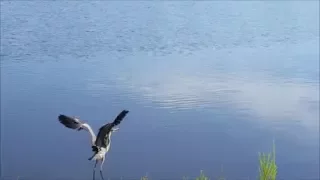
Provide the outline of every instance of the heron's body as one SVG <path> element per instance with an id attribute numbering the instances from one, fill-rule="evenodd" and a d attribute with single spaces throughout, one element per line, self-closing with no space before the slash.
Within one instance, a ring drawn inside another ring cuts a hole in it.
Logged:
<path id="1" fill-rule="evenodd" d="M 92 156 L 94 157 L 88 160 L 100 160 L 104 158 L 106 153 L 108 152 L 110 145 L 109 145 L 107 149 L 106 149 L 103 148 Z"/>
<path id="2" fill-rule="evenodd" d="M 129 111 L 125 110 L 121 111 L 123 112 L 120 112 L 113 122 L 109 123 L 106 124 L 101 127 L 100 128 L 97 137 L 91 127 L 88 123 L 84 123 L 79 120 L 78 118 L 66 116 L 67 115 L 59 115 L 58 120 L 59 118 L 60 124 L 61 123 L 68 128 L 80 131 L 85 130 L 89 133 L 90 137 L 90 141 L 92 150 L 95 153 L 88 159 L 95 161 L 94 169 L 93 174 L 93 179 L 95 179 L 95 170 L 96 166 L 99 161 L 101 162 L 100 169 L 100 173 L 102 180 L 103 178 L 102 171 L 102 167 L 105 160 L 106 153 L 109 151 L 111 143 L 111 138 L 112 132 L 116 132 L 119 128 L 115 128 L 115 126 L 119 125 L 123 119 Z"/>
<path id="3" fill-rule="evenodd" d="M 91 160 L 102 160 L 105 156 L 108 151 L 109 151 L 111 144 L 111 135 L 112 131 L 106 138 L 105 136 L 105 141 L 109 141 L 108 142 L 105 148 L 104 147 L 100 147 L 100 148 L 95 146 L 95 145 L 92 146 L 92 150 L 94 153 L 92 157 L 88 159 Z"/>

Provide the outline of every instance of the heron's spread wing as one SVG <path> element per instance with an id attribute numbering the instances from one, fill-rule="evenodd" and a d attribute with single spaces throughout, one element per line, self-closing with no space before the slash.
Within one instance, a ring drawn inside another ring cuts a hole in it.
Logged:
<path id="1" fill-rule="evenodd" d="M 79 129 L 81 127 L 82 123 L 82 121 L 81 123 L 78 119 L 74 118 L 64 115 L 62 115 L 62 114 L 58 116 L 59 122 L 63 124 L 66 127 L 72 129 Z"/>
<path id="2" fill-rule="evenodd" d="M 108 123 L 103 126 L 100 128 L 95 142 L 96 146 L 102 147 L 106 147 L 108 139 L 107 137 L 114 126 L 119 125 L 129 111 L 127 110 L 123 110 L 123 111 L 118 114 L 118 115 L 112 123 Z"/>
<path id="3" fill-rule="evenodd" d="M 100 128 L 95 142 L 95 145 L 99 147 L 104 147 L 104 148 L 106 147 L 108 143 L 108 139 L 110 139 L 106 136 L 108 136 L 113 126 L 113 124 L 111 123 L 109 123 L 105 125 Z"/>
<path id="4" fill-rule="evenodd" d="M 124 110 L 120 112 L 115 119 L 113 123 L 115 125 L 113 126 L 119 125 L 123 119 L 129 111 L 128 110 Z"/>
<path id="5" fill-rule="evenodd" d="M 96 137 L 92 129 L 89 124 L 82 122 L 79 119 L 71 117 L 64 115 L 59 115 L 58 118 L 60 123 L 62 123 L 65 127 L 76 130 L 80 131 L 81 130 L 85 130 L 90 134 L 91 140 L 91 144 L 93 147 L 94 143 L 95 145 Z"/>

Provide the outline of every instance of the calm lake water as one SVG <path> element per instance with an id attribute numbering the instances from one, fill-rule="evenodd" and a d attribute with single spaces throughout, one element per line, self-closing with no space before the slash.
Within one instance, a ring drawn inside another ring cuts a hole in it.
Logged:
<path id="1" fill-rule="evenodd" d="M 42 180 L 65 179 L 84 180 L 91 179 L 93 163 L 87 160 L 92 154 L 87 133 L 74 131 L 64 128 L 56 119 L 60 113 L 72 116 L 78 116 L 92 125 L 96 131 L 101 125 L 112 120 L 123 108 L 131 111 L 120 126 L 120 131 L 113 135 L 111 148 L 104 166 L 104 174 L 111 179 L 137 179 L 146 174 L 155 179 L 180 179 L 184 176 L 195 177 L 202 170 L 212 178 L 222 175 L 230 179 L 255 179 L 258 174 L 258 152 L 271 152 L 274 138 L 276 145 L 279 179 L 319 179 L 319 1 L 304 1 L 194 2 L 190 1 L 172 2 L 149 2 L 127 1 L 116 2 L 42 1 L 1 1 L 1 129 L 2 173 L 3 179 L 15 179 L 19 175 L 21 180 Z"/>

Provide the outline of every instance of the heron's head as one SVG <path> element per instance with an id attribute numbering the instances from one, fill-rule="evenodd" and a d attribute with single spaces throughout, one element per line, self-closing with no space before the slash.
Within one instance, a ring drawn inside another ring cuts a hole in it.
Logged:
<path id="1" fill-rule="evenodd" d="M 118 128 L 114 128 L 116 127 L 112 128 L 111 132 L 112 130 L 112 132 L 116 132 L 120 129 Z"/>

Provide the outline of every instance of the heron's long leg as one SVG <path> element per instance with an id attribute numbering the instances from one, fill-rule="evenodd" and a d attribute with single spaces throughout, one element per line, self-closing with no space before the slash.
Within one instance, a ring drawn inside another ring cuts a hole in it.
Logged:
<path id="1" fill-rule="evenodd" d="M 100 173 L 102 180 L 104 180 L 102 172 L 102 168 L 105 160 L 105 158 L 103 158 L 100 165 Z"/>
<path id="2" fill-rule="evenodd" d="M 95 180 L 95 171 L 98 161 L 97 159 L 95 162 L 95 164 L 93 170 L 93 180 Z"/>

